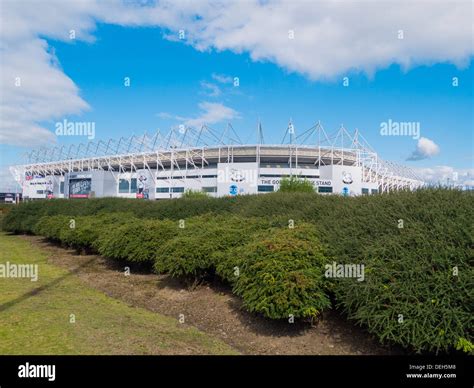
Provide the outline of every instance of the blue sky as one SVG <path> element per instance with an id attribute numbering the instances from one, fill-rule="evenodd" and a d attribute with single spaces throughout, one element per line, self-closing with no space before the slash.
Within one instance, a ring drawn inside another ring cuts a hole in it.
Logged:
<path id="1" fill-rule="evenodd" d="M 442 179 L 455 170 L 467 180 L 472 179 L 473 129 L 473 94 L 474 64 L 472 53 L 450 60 L 417 57 L 411 52 L 408 66 L 405 57 L 397 60 L 395 51 L 380 63 L 368 59 L 357 67 L 349 63 L 339 69 L 338 58 L 317 57 L 307 58 L 295 51 L 295 65 L 279 52 L 262 55 L 250 44 L 248 49 L 215 43 L 205 45 L 177 39 L 179 26 L 161 25 L 133 26 L 122 23 L 98 23 L 79 39 L 68 39 L 57 33 L 39 33 L 33 38 L 42 40 L 49 59 L 48 63 L 63 79 L 41 90 L 68 87 L 76 101 L 65 108 L 58 101 L 58 111 L 54 111 L 55 102 L 48 103 L 48 114 L 36 116 L 33 135 L 19 141 L 5 141 L 0 145 L 1 167 L 20 160 L 21 153 L 39 145 L 69 144 L 87 141 L 85 137 L 54 136 L 55 123 L 62 120 L 95 122 L 95 140 L 142 134 L 159 129 L 165 131 L 181 123 L 195 123 L 207 118 L 212 128 L 221 129 L 230 121 L 243 141 L 255 143 L 257 120 L 262 121 L 266 143 L 279 143 L 291 117 L 298 135 L 320 120 L 328 132 L 336 131 L 342 123 L 350 132 L 357 127 L 382 158 L 412 167 L 434 179 Z M 380 136 L 380 125 L 390 119 L 399 122 L 419 122 L 423 143 L 408 136 Z M 418 160 L 406 160 L 418 148 Z M 320 68 L 311 61 L 329 62 Z M 124 77 L 130 77 L 131 86 L 124 86 Z M 234 77 L 239 77 L 239 87 L 231 84 Z M 343 77 L 348 77 L 349 85 L 343 86 Z M 458 86 L 453 86 L 453 76 L 459 80 Z"/>

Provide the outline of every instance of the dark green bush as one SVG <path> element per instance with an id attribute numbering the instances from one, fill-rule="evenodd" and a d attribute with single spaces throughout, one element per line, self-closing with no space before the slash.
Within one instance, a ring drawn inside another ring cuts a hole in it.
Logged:
<path id="1" fill-rule="evenodd" d="M 213 272 L 233 285 L 234 291 L 242 297 L 246 308 L 272 318 L 287 318 L 287 314 L 304 317 L 316 314 L 327 306 L 327 298 L 322 292 L 333 294 L 339 305 L 347 314 L 385 342 L 398 344 L 420 352 L 446 352 L 456 348 L 467 352 L 472 351 L 473 273 L 474 198 L 472 192 L 437 188 L 408 192 L 394 192 L 382 195 L 345 198 L 297 192 L 223 198 L 193 198 L 164 201 L 142 201 L 111 198 L 84 200 L 55 200 L 26 203 L 13 207 L 3 220 L 3 229 L 15 233 L 37 233 L 78 247 L 95 245 L 102 254 L 119 259 L 154 262 L 157 270 L 168 272 L 175 276 L 199 277 Z M 324 244 L 324 263 L 363 263 L 366 270 L 365 280 L 361 282 L 351 279 L 326 279 L 321 276 L 320 264 L 312 264 L 310 257 L 319 257 L 320 244 Z M 80 220 L 75 233 L 68 230 L 71 217 Z M 117 215 L 117 220 L 98 222 L 102 214 Z M 309 234 L 307 225 L 303 235 L 298 231 L 303 221 L 315 227 Z M 262 224 L 253 228 L 246 219 L 258 219 Z M 455 265 L 460 273 L 454 278 L 450 274 Z M 291 220 L 297 225 L 294 230 L 286 229 Z M 404 316 L 404 324 L 398 324 L 398 313 Z M 185 220 L 186 228 L 179 228 L 179 219 Z M 128 212 L 136 217 L 120 216 L 121 212 Z M 274 227 L 267 232 L 258 232 L 269 227 Z"/>
<path id="2" fill-rule="evenodd" d="M 122 225 L 111 227 L 107 230 L 103 230 L 96 244 L 98 252 L 104 256 L 116 259 L 122 259 L 134 262 L 153 262 L 156 252 L 161 249 L 164 243 L 178 233 L 179 227 L 177 221 L 161 220 L 148 220 L 132 219 Z"/>
<path id="3" fill-rule="evenodd" d="M 0 230 L 3 230 L 2 223 L 3 225 L 3 219 L 10 210 L 14 208 L 15 204 L 0 204 Z"/>
<path id="4" fill-rule="evenodd" d="M 46 216 L 41 218 L 35 225 L 32 230 L 35 234 L 43 236 L 53 241 L 57 242 L 61 242 L 60 236 L 63 231 L 68 229 L 70 224 L 70 217 L 59 215 L 50 217 Z"/>
<path id="5" fill-rule="evenodd" d="M 287 318 L 292 315 L 296 318 L 315 318 L 325 309 L 330 307 L 330 300 L 326 293 L 323 266 L 326 261 L 323 248 L 313 225 L 301 224 L 292 229 L 288 228 L 274 228 L 255 236 L 254 240 L 243 247 L 236 252 L 237 256 L 229 267 L 237 270 L 233 291 L 243 299 L 243 305 L 248 311 L 259 313 L 269 318 L 276 319 Z"/>
<path id="6" fill-rule="evenodd" d="M 399 234 L 385 238 L 368 247 L 359 261 L 365 263 L 366 275 L 364 281 L 360 282 L 348 279 L 340 279 L 336 289 L 337 300 L 350 317 L 366 327 L 382 341 L 396 343 L 419 352 L 424 351 L 440 352 L 454 348 L 461 339 L 473 343 L 472 328 L 474 327 L 473 310 L 474 303 L 473 290 L 474 271 L 464 250 L 452 245 L 426 238 L 423 230 L 412 229 L 408 235 Z"/>
<path id="7" fill-rule="evenodd" d="M 205 217 L 195 217 L 186 222 L 186 226 L 177 233 L 175 237 L 165 243 L 161 249 L 157 251 L 154 268 L 159 273 L 167 272 L 174 276 L 181 276 L 194 277 L 198 280 L 210 272 L 214 272 L 219 254 L 247 242 L 257 230 L 267 228 L 270 223 L 260 219 L 246 219 L 234 216 L 224 217 Z"/>
<path id="8" fill-rule="evenodd" d="M 80 250 L 84 249 L 97 251 L 98 245 L 99 237 L 103 235 L 107 235 L 116 228 L 129 222 L 135 219 L 133 215 L 128 213 L 112 213 L 108 214 L 101 214 L 94 216 L 70 216 L 69 227 L 62 230 L 60 234 L 60 239 L 62 243 L 70 247 Z"/>
<path id="9" fill-rule="evenodd" d="M 363 263 L 366 269 L 365 281 L 359 282 L 349 279 L 338 279 L 333 282 L 338 304 L 347 312 L 349 317 L 364 325 L 383 342 L 396 343 L 419 352 L 445 352 L 456 347 L 467 349 L 470 347 L 458 345 L 473 343 L 473 309 L 474 305 L 473 288 L 473 210 L 472 193 L 440 189 L 419 191 L 414 193 L 401 192 L 384 196 L 357 198 L 348 205 L 348 214 L 344 215 L 341 209 L 335 211 L 334 223 L 324 223 L 328 227 L 321 230 L 329 245 L 329 254 L 336 258 L 338 262 Z M 458 268 L 459 276 L 453 276 L 454 267 Z M 403 315 L 403 323 L 398 322 L 399 314 Z"/>
<path id="10" fill-rule="evenodd" d="M 125 212 L 134 214 L 137 218 L 158 219 L 171 219 L 175 220 L 184 219 L 213 212 L 218 213 L 230 213 L 239 202 L 234 198 L 216 198 L 206 197 L 204 198 L 189 198 L 185 200 L 177 199 L 162 201 L 139 201 L 135 199 L 113 198 L 75 199 L 57 199 L 22 203 L 14 208 L 5 216 L 2 224 L 7 231 L 18 233 L 32 232 L 34 225 L 42 216 L 55 215 L 85 216 L 103 213 Z M 28 222 L 23 221 L 28 218 Z"/>

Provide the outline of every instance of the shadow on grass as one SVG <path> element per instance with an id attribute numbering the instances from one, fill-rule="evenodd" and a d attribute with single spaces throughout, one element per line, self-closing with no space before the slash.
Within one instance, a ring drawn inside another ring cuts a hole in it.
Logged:
<path id="1" fill-rule="evenodd" d="M 65 279 L 73 275 L 78 272 L 84 267 L 88 266 L 94 259 L 93 258 L 74 269 L 69 271 L 65 274 L 44 285 L 35 288 L 12 300 L 8 302 L 4 303 L 0 305 L 0 312 L 3 312 L 16 305 L 53 287 L 60 283 Z"/>

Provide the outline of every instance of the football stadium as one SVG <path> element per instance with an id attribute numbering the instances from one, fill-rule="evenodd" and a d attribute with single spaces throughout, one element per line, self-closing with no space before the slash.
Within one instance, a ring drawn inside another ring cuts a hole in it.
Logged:
<path id="1" fill-rule="evenodd" d="M 187 191 L 200 191 L 215 197 L 265 193 L 277 191 L 282 178 L 295 176 L 311 181 L 317 193 L 352 196 L 382 193 L 398 190 L 415 190 L 425 184 L 411 169 L 381 159 L 356 128 L 351 134 L 343 125 L 337 131 L 328 134 L 320 122 L 297 136 L 293 124 L 289 122 L 280 144 L 266 144 L 261 123 L 257 127 L 257 143 L 251 144 L 243 143 L 230 123 L 220 132 L 205 125 L 198 129 L 181 126 L 172 129 L 164 135 L 159 131 L 151 135 L 133 136 L 126 138 L 92 141 L 85 143 L 36 149 L 24 155 L 23 163 L 9 168 L 22 189 L 23 199 L 113 197 L 138 198 L 155 200 L 177 198 Z"/>

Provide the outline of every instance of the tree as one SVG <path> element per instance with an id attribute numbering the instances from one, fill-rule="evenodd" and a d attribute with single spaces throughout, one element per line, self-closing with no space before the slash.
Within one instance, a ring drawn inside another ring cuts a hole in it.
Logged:
<path id="1" fill-rule="evenodd" d="M 209 197 L 208 193 L 202 191 L 192 190 L 187 190 L 182 194 L 181 198 L 191 199 L 200 198 L 207 198 Z"/>
<path id="2" fill-rule="evenodd" d="M 312 182 L 306 179 L 303 179 L 297 176 L 291 176 L 282 179 L 280 183 L 280 187 L 279 191 L 284 192 L 315 192 Z"/>

